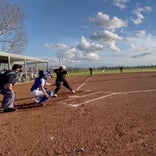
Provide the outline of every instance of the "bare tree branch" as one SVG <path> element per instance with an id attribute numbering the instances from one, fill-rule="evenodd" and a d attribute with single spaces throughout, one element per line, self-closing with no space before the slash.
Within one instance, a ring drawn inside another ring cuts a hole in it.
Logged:
<path id="1" fill-rule="evenodd" d="M 22 10 L 16 5 L 11 6 L 11 5 L 4 0 L 0 0 L 0 50 L 3 51 L 10 53 L 13 53 L 20 54 L 24 53 L 24 50 L 27 44 L 27 41 L 26 34 L 24 31 L 23 23 L 24 15 L 22 12 Z"/>

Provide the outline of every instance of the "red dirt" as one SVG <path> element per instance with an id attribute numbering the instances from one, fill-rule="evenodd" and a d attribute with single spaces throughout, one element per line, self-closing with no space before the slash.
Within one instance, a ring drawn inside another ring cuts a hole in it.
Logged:
<path id="1" fill-rule="evenodd" d="M 75 95 L 71 94 L 67 89 L 63 88 L 59 93 L 57 98 L 53 98 L 48 101 L 44 107 L 39 107 L 35 105 L 29 91 L 32 83 L 28 83 L 17 85 L 15 85 L 16 98 L 15 105 L 18 109 L 16 112 L 10 113 L 0 113 L 0 156 L 155 156 L 156 154 L 156 77 L 156 73 L 139 73 L 103 75 L 89 77 L 71 77 L 67 78 L 68 82 L 76 89 L 78 89 Z M 54 85 L 53 87 L 48 87 L 52 90 L 55 89 Z M 3 98 L 0 95 L 0 100 Z M 54 79 L 50 80 L 54 82 Z"/>

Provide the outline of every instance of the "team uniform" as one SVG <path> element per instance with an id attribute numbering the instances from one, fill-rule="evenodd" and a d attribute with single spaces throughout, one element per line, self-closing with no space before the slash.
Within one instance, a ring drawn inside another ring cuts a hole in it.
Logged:
<path id="1" fill-rule="evenodd" d="M 31 95 L 35 98 L 35 102 L 36 102 L 41 106 L 45 105 L 44 104 L 49 98 L 50 97 L 53 95 L 53 92 L 46 88 L 46 83 L 47 77 L 45 72 L 41 71 L 39 75 L 40 76 L 36 78 L 33 85 L 32 86 L 30 90 L 31 91 Z"/>
<path id="2" fill-rule="evenodd" d="M 92 77 L 93 73 L 93 69 L 91 68 L 89 68 L 90 74 Z"/>
<path id="3" fill-rule="evenodd" d="M 18 73 L 21 69 L 22 66 L 17 64 L 13 65 L 13 66 L 12 70 L 9 70 L 4 73 L 3 73 L 2 77 L 3 79 L 3 83 L 1 85 L 1 90 L 0 92 L 3 96 L 2 105 L 2 109 L 3 107 L 4 112 L 11 112 L 16 111 L 16 108 L 14 108 L 15 94 L 14 90 L 13 92 L 13 88 L 14 84 L 18 81 Z"/>
<path id="4" fill-rule="evenodd" d="M 54 71 L 56 74 L 56 81 L 55 82 L 56 86 L 56 90 L 55 88 L 53 96 L 56 97 L 57 97 L 57 94 L 61 88 L 63 86 L 70 90 L 72 93 L 76 93 L 75 92 L 72 88 L 68 83 L 65 78 L 66 78 L 67 70 L 66 72 L 66 67 L 65 66 L 61 66 L 59 69 L 55 69 Z"/>

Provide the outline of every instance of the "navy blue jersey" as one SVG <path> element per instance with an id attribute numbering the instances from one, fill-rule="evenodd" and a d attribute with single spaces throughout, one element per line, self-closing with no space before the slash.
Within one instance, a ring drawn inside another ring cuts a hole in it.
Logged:
<path id="1" fill-rule="evenodd" d="M 39 77 L 37 77 L 34 82 L 34 83 L 31 88 L 31 91 L 38 89 L 42 88 L 41 87 L 42 84 L 45 88 L 46 82 L 47 81 L 43 78 Z"/>

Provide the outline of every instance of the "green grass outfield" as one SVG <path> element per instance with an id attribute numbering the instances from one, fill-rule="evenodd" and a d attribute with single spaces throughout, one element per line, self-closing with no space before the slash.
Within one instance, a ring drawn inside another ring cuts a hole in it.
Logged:
<path id="1" fill-rule="evenodd" d="M 154 68 L 144 68 L 144 70 L 140 68 L 127 68 L 123 69 L 123 73 L 140 72 L 156 72 L 156 68 L 152 67 Z M 86 75 L 90 75 L 90 73 L 88 69 L 82 69 L 84 70 L 80 69 L 82 70 L 78 70 L 70 71 L 68 72 L 68 76 L 77 76 Z M 105 69 L 104 75 L 105 74 L 115 74 L 120 73 L 120 69 L 108 68 L 110 69 Z M 98 75 L 102 74 L 102 70 L 98 69 L 93 69 L 93 75 Z"/>

